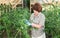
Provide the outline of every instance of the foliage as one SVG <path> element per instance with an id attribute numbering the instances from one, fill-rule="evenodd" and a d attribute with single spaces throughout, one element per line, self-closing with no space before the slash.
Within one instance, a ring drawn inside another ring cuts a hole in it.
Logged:
<path id="1" fill-rule="evenodd" d="M 58 6 L 50 5 L 48 6 L 43 8 L 43 13 L 45 14 L 46 18 L 46 26 L 45 30 L 47 35 L 46 34 L 47 38 L 60 38 L 60 7 Z"/>
<path id="2" fill-rule="evenodd" d="M 29 21 L 30 14 L 28 9 L 26 8 L 23 9 L 19 7 L 14 9 L 11 8 L 11 4 L 10 6 L 8 5 L 9 6 L 4 5 L 0 5 L 0 16 L 1 14 L 0 19 L 0 38 L 6 38 L 4 37 L 9 38 L 30 38 L 29 33 L 28 35 L 29 28 L 30 30 L 29 26 L 27 26 L 24 22 L 27 18 Z M 46 25 L 45 29 L 47 38 L 60 38 L 60 7 L 58 6 L 50 5 L 46 7 L 44 7 L 42 12 L 45 14 L 46 20 Z"/>
<path id="3" fill-rule="evenodd" d="M 20 7 L 13 9 L 11 8 L 11 4 L 10 6 L 8 5 L 0 5 L 0 10 L 1 8 L 0 12 L 1 10 L 1 15 L 0 19 L 1 17 L 0 21 L 1 25 L 0 23 L 0 35 L 1 37 L 0 38 L 3 38 L 3 36 L 4 38 L 3 33 L 7 33 L 5 35 L 7 36 L 4 37 L 8 38 L 30 38 L 29 34 L 28 33 L 29 26 L 27 26 L 24 22 L 27 18 L 29 21 L 30 14 L 28 9 L 26 8 L 24 8 L 24 9 Z M 27 17 L 27 15 L 28 15 L 28 16 Z"/>

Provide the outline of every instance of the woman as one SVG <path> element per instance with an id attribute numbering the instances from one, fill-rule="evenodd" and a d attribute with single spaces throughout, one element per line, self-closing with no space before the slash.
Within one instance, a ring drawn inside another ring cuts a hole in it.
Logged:
<path id="1" fill-rule="evenodd" d="M 43 13 L 41 13 L 42 9 L 41 5 L 39 3 L 35 3 L 32 8 L 34 13 L 33 12 L 30 18 L 30 21 L 31 19 L 33 29 L 32 30 L 32 36 L 31 34 L 32 38 L 45 38 L 45 32 L 43 31 L 45 26 L 44 27 L 45 23 L 45 17 Z M 38 29 L 35 29 L 36 28 Z"/>

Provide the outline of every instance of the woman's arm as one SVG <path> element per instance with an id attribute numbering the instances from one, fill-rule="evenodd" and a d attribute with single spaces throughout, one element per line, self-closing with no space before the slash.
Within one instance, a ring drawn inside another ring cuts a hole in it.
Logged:
<path id="1" fill-rule="evenodd" d="M 32 27 L 35 27 L 39 29 L 43 27 L 42 25 L 32 23 Z"/>
<path id="2" fill-rule="evenodd" d="M 44 28 L 45 26 L 45 16 L 43 14 L 41 18 L 39 18 L 40 20 L 39 19 L 39 24 L 32 23 L 32 27 L 40 28 Z"/>

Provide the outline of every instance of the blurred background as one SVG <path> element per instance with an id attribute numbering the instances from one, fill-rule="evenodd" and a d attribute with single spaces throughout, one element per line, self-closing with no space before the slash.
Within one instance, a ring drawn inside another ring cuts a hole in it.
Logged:
<path id="1" fill-rule="evenodd" d="M 32 27 L 27 26 L 24 22 L 24 20 L 28 19 L 28 21 L 32 12 L 33 14 L 32 6 L 37 2 L 41 4 L 42 6 L 42 14 L 43 12 L 46 18 L 45 26 L 46 38 L 60 38 L 60 0 L 0 0 L 0 38 L 31 38 L 31 31 Z"/>

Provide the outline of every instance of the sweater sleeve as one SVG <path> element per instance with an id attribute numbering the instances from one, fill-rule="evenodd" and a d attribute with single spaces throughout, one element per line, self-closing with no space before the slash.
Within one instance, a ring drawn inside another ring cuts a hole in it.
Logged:
<path id="1" fill-rule="evenodd" d="M 45 27 L 45 16 L 43 14 L 40 18 L 39 24 L 43 27 L 40 29 L 44 29 Z"/>

